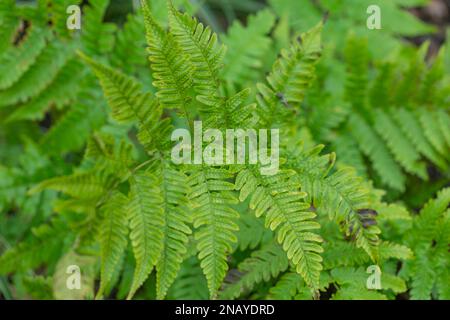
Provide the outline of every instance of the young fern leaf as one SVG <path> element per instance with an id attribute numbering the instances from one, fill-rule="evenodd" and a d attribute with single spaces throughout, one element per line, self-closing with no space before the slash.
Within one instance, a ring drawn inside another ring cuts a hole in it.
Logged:
<path id="1" fill-rule="evenodd" d="M 130 177 L 130 189 L 128 210 L 130 237 L 136 262 L 136 266 L 130 290 L 127 299 L 131 299 L 139 288 L 145 281 L 160 257 L 161 252 L 163 248 L 163 233 L 164 221 L 162 205 L 163 201 L 157 178 L 149 173 L 140 173 Z"/>
<path id="2" fill-rule="evenodd" d="M 190 62 L 185 56 L 174 39 L 173 35 L 164 31 L 160 25 L 154 19 L 146 2 L 142 0 L 142 4 L 144 15 L 144 21 L 148 45 L 149 58 L 152 70 L 153 84 L 158 90 L 156 94 L 164 108 L 177 108 L 183 112 L 188 119 L 189 105 L 192 99 L 190 93 L 193 83 L 193 68 Z"/>
<path id="3" fill-rule="evenodd" d="M 236 178 L 236 189 L 240 191 L 240 201 L 244 201 L 250 196 L 250 208 L 254 210 L 257 217 L 265 216 L 265 226 L 277 232 L 277 240 L 286 252 L 288 257 L 296 267 L 296 271 L 303 277 L 308 286 L 314 289 L 318 289 L 319 278 L 322 267 L 320 254 L 323 250 L 320 244 L 322 240 L 320 236 L 312 232 L 321 227 L 315 220 L 316 214 L 310 211 L 310 205 L 302 200 L 307 195 L 300 191 L 300 185 L 291 179 L 295 172 L 287 170 L 272 176 L 262 176 L 256 169 L 243 169 Z"/>
<path id="4" fill-rule="evenodd" d="M 190 198 L 194 206 L 194 226 L 195 230 L 194 235 L 197 242 L 198 256 L 201 262 L 201 266 L 208 282 L 208 286 L 211 298 L 215 298 L 228 269 L 227 260 L 227 255 L 231 253 L 233 249 L 232 244 L 237 242 L 237 237 L 235 232 L 239 229 L 235 221 L 240 215 L 230 206 L 239 203 L 232 193 L 234 189 L 234 185 L 226 180 L 232 178 L 232 174 L 228 171 L 224 169 L 202 167 L 201 169 L 194 170 L 189 177 L 189 184 L 191 188 Z"/>
<path id="5" fill-rule="evenodd" d="M 101 255 L 101 275 L 100 288 L 97 294 L 97 297 L 101 297 L 112 281 L 115 271 L 123 257 L 128 241 L 127 242 L 128 228 L 128 221 L 126 213 L 126 208 L 128 201 L 127 197 L 119 192 L 115 191 L 101 209 L 104 213 L 104 217 L 102 223 L 100 233 Z"/>
<path id="6" fill-rule="evenodd" d="M 221 67 L 223 57 L 225 53 L 225 47 L 219 44 L 217 34 L 213 33 L 210 27 L 205 27 L 194 18 L 190 17 L 187 13 L 182 13 L 177 10 L 170 1 L 168 1 L 169 11 L 169 20 L 171 31 L 180 47 L 189 58 L 195 70 L 193 75 L 194 83 L 194 87 L 198 95 L 202 96 L 206 98 L 217 96 L 220 82 L 219 77 L 219 71 Z"/>

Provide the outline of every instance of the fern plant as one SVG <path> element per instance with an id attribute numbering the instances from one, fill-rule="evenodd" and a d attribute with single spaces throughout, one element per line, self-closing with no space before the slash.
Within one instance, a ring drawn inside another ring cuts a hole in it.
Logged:
<path id="1" fill-rule="evenodd" d="M 24 295 L 45 299 L 141 299 L 238 299 L 393 299 L 411 289 L 411 298 L 446 298 L 448 223 L 446 188 L 417 215 L 411 213 L 407 202 L 385 203 L 386 199 L 402 199 L 389 189 L 404 190 L 406 173 L 426 179 L 422 156 L 444 172 L 448 169 L 447 112 L 441 106 L 449 101 L 441 55 L 432 67 L 414 63 L 410 68 L 396 60 L 381 64 L 376 78 L 369 71 L 365 48 L 357 38 L 350 40 L 346 53 L 349 69 L 345 88 L 320 96 L 329 66 L 336 61 L 322 41 L 324 23 L 316 14 L 315 27 L 291 37 L 291 21 L 282 14 L 276 22 L 277 6 L 293 4 L 284 0 L 251 16 L 246 23 L 235 22 L 225 34 L 219 34 L 191 15 L 196 9 L 185 5 L 188 13 L 183 13 L 169 0 L 162 11 L 161 1 L 141 1 L 141 6 L 119 30 L 102 20 L 108 1 L 95 1 L 85 11 L 86 28 L 79 34 L 66 32 L 61 15 L 65 4 L 48 0 L 39 2 L 37 7 L 16 7 L 11 0 L 0 9 L 2 25 L 21 23 L 28 37 L 19 42 L 38 41 L 29 48 L 17 46 L 17 38 L 2 50 L 4 62 L 22 58 L 25 64 L 9 69 L 0 78 L 2 126 L 0 138 L 12 136 L 13 124 L 25 134 L 7 142 L 7 152 L 0 151 L 0 207 L 9 217 L 0 224 L 0 286 L 12 275 L 14 284 L 25 289 Z M 260 164 L 178 165 L 171 161 L 171 133 L 182 127 L 193 134 L 195 121 L 203 121 L 203 129 L 280 129 L 280 170 L 274 175 L 262 175 Z M 65 287 L 66 268 L 75 264 L 81 268 L 84 290 L 72 292 Z M 382 269 L 380 290 L 368 289 L 366 268 L 375 265 Z M 33 121 L 45 115 L 60 116 L 60 120 L 43 135 Z M 49 39 L 33 40 L 29 22 L 45 31 Z M 28 209 L 33 220 L 18 231 L 8 228 L 18 226 Z M 13 161 L 15 150 L 25 149 L 18 164 Z M 333 114 L 333 101 L 342 102 L 345 107 Z M 363 154 L 371 160 L 370 165 L 356 162 Z M 74 70 L 77 75 L 72 83 L 64 81 Z M 423 61 L 423 50 L 413 56 L 416 61 Z M 430 125 L 432 117 L 440 120 L 438 127 Z M 395 112 L 400 103 L 406 102 L 401 112 Z M 338 2 L 330 2 L 331 9 L 339 8 Z M 411 127 L 424 127 L 423 135 Z M 20 216 L 15 217 L 15 207 L 21 207 Z M 73 84 L 77 91 L 65 94 Z M 42 76 L 45 69 L 54 78 Z M 410 56 L 410 48 L 399 54 Z M 409 89 L 413 82 L 420 90 Z M 428 108 L 422 113 L 418 105 Z"/>

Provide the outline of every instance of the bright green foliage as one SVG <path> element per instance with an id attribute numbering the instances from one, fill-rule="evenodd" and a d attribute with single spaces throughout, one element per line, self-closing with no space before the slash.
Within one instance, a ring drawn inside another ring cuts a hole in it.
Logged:
<path id="1" fill-rule="evenodd" d="M 417 35 L 432 30 L 399 8 L 426 3 L 421 0 L 380 1 L 385 17 L 385 33 L 367 33 L 364 14 L 369 2 L 360 0 L 348 4 L 341 1 L 284 0 L 270 1 L 265 9 L 252 13 L 245 22 L 235 20 L 225 32 L 209 10 L 209 2 L 198 6 L 187 1 L 143 0 L 122 26 L 104 22 L 109 6 L 109 0 L 84 2 L 82 31 L 70 31 L 65 27 L 66 5 L 81 2 L 39 0 L 37 7 L 18 5 L 11 0 L 0 3 L 0 248 L 0 295 L 5 298 L 72 299 L 394 299 L 400 295 L 416 299 L 449 299 L 449 188 L 441 189 L 448 183 L 450 139 L 449 84 L 444 48 L 430 63 L 426 59 L 427 44 L 417 50 L 401 42 L 396 35 Z M 172 130 L 184 128 L 193 133 L 193 123 L 201 119 L 204 129 L 280 129 L 280 170 L 272 175 L 262 175 L 260 165 L 175 165 L 171 160 Z M 67 267 L 76 264 L 83 272 L 83 290 L 73 292 L 66 287 Z M 368 267 L 376 265 L 381 269 L 381 289 L 367 289 Z M 257 8 L 243 0 L 228 3 L 227 19 L 232 20 L 234 5 L 245 11 Z M 398 49 L 390 54 L 379 54 L 383 48 Z M 330 10 L 328 22 L 322 16 Z"/>

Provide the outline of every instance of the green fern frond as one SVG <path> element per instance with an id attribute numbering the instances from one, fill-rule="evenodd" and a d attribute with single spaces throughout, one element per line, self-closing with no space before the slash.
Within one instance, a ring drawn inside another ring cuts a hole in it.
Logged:
<path id="1" fill-rule="evenodd" d="M 402 108 L 396 110 L 394 114 L 394 118 L 406 136 L 415 146 L 420 153 L 428 159 L 439 167 L 445 169 L 447 166 L 445 158 L 441 155 L 438 152 L 428 140 L 424 133 L 419 119 L 413 111 Z"/>
<path id="2" fill-rule="evenodd" d="M 97 1 L 90 1 L 88 7 L 84 9 L 84 14 L 81 38 L 83 49 L 88 55 L 102 55 L 110 52 L 114 46 L 114 33 L 116 30 L 116 26 L 111 23 L 103 23 L 104 16 L 110 3 L 110 0 L 99 0 Z"/>
<path id="3" fill-rule="evenodd" d="M 78 60 L 71 59 L 61 68 L 51 83 L 47 86 L 45 90 L 25 103 L 20 105 L 11 113 L 7 119 L 8 122 L 23 120 L 35 120 L 42 119 L 49 107 L 53 105 L 60 109 L 72 101 L 74 101 L 78 91 L 77 87 L 85 73 L 83 66 Z"/>
<path id="4" fill-rule="evenodd" d="M 268 10 L 262 10 L 256 14 L 248 17 L 247 27 L 244 27 L 237 19 L 229 29 L 227 33 L 223 38 L 223 42 L 227 48 L 227 54 L 224 59 L 223 78 L 229 83 L 242 85 L 254 82 L 263 70 L 265 56 L 269 51 L 272 41 L 267 35 L 271 30 L 275 22 L 274 15 Z"/>
<path id="5" fill-rule="evenodd" d="M 246 102 L 250 96 L 251 90 L 249 89 L 245 89 L 228 98 L 198 96 L 198 100 L 204 104 L 201 109 L 206 118 L 205 127 L 224 129 L 227 129 L 239 126 L 241 128 L 248 128 L 255 124 L 256 120 L 253 114 L 256 108 L 256 104 L 247 104 Z"/>
<path id="6" fill-rule="evenodd" d="M 305 152 L 301 150 L 301 147 L 297 147 L 294 152 L 289 154 L 288 166 L 297 172 L 303 190 L 307 195 L 306 202 L 311 204 L 319 213 L 328 214 L 330 218 L 338 222 L 343 228 L 345 233 L 356 241 L 357 246 L 363 248 L 373 260 L 377 260 L 378 235 L 380 231 L 375 222 L 375 217 L 370 218 L 362 214 L 363 210 L 372 209 L 371 190 L 369 186 L 358 176 L 353 168 L 343 167 L 332 174 L 328 174 L 334 164 L 335 154 L 321 156 L 320 153 L 324 146 L 319 146 Z"/>
<path id="7" fill-rule="evenodd" d="M 298 108 L 304 97 L 306 89 L 310 86 L 314 77 L 315 66 L 321 55 L 321 33 L 323 25 L 319 22 L 314 28 L 298 37 L 292 44 L 290 50 L 282 50 L 281 56 L 275 63 L 271 72 L 267 78 L 267 81 L 270 87 L 262 84 L 256 85 L 259 91 L 258 100 L 260 107 L 259 115 L 264 122 L 270 125 L 277 113 L 282 116 L 290 107 Z"/>
<path id="8" fill-rule="evenodd" d="M 244 201 L 250 196 L 250 208 L 255 211 L 257 217 L 265 216 L 265 226 L 277 232 L 277 240 L 283 247 L 288 257 L 296 267 L 297 272 L 301 274 L 308 286 L 317 288 L 322 267 L 320 254 L 323 250 L 319 243 L 323 240 L 312 230 L 319 229 L 320 225 L 314 221 L 316 214 L 310 211 L 310 205 L 302 200 L 307 195 L 300 191 L 300 185 L 290 178 L 295 174 L 291 171 L 283 171 L 273 176 L 262 176 L 257 169 L 243 169 L 236 178 L 236 189 L 240 191 L 240 200 Z"/>
<path id="9" fill-rule="evenodd" d="M 123 257 L 128 242 L 127 238 L 128 232 L 128 221 L 126 212 L 128 201 L 127 197 L 118 192 L 114 192 L 110 197 L 106 203 L 101 209 L 104 214 L 100 232 L 101 254 L 101 278 L 100 287 L 96 296 L 101 297 L 106 288 L 108 288 L 114 275 L 115 271 Z"/>
<path id="10" fill-rule="evenodd" d="M 59 219 L 54 219 L 51 223 L 42 225 L 32 230 L 33 234 L 33 237 L 25 240 L 14 247 L 6 251 L 0 258 L 0 274 L 7 274 L 14 271 L 20 270 L 24 270 L 24 271 L 38 267 L 43 263 L 50 261 L 53 257 L 61 254 L 67 244 L 73 242 L 74 238 L 66 221 Z"/>
<path id="11" fill-rule="evenodd" d="M 437 114 L 436 114 L 423 109 L 418 111 L 419 120 L 422 126 L 424 134 L 435 149 L 444 157 L 448 157 L 448 151 L 450 147 L 446 142 L 444 133 L 440 130 L 440 126 L 435 124 L 437 123 L 440 124 L 437 118 Z"/>
<path id="12" fill-rule="evenodd" d="M 24 39 L 22 39 L 18 46 L 10 46 L 7 51 L 0 56 L 0 90 L 4 90 L 10 87 L 20 79 L 23 74 L 29 70 L 46 46 L 46 42 L 49 35 L 48 30 L 44 30 L 36 26 L 31 26 L 26 32 Z"/>
<path id="13" fill-rule="evenodd" d="M 303 280 L 298 273 L 287 273 L 282 276 L 275 285 L 269 291 L 269 299 L 274 300 L 290 300 L 299 292 L 307 290 Z"/>
<path id="14" fill-rule="evenodd" d="M 12 105 L 19 103 L 23 103 L 29 100 L 45 90 L 54 78 L 69 57 L 70 57 L 71 46 L 64 45 L 56 40 L 53 40 L 53 42 L 44 48 L 40 54 L 36 59 L 35 63 L 10 87 L 6 90 L 0 91 L 0 108 L 5 106 Z"/>
<path id="15" fill-rule="evenodd" d="M 367 120 L 356 114 L 350 115 L 349 123 L 353 137 L 358 143 L 361 150 L 371 161 L 374 168 L 384 184 L 396 190 L 403 191 L 405 187 L 405 177 L 400 168 L 393 158 L 391 154 L 382 140 L 366 121 Z"/>
<path id="16" fill-rule="evenodd" d="M 251 212 L 241 213 L 238 223 L 239 229 L 237 236 L 238 238 L 239 250 L 243 251 L 247 249 L 255 249 L 260 245 L 269 242 L 273 237 L 272 233 L 270 229 L 265 228 L 263 221 L 259 219 L 255 219 Z"/>
<path id="17" fill-rule="evenodd" d="M 368 70 L 367 40 L 359 39 L 351 36 L 347 43 L 347 46 L 345 52 L 348 69 L 345 89 L 347 100 L 351 102 L 355 110 L 364 110 L 366 103 L 366 94 L 368 87 L 368 80 L 367 76 Z"/>
<path id="18" fill-rule="evenodd" d="M 189 178 L 189 184 L 191 188 L 190 198 L 194 207 L 194 226 L 195 230 L 194 235 L 197 242 L 198 256 L 201 262 L 201 266 L 208 281 L 208 286 L 211 298 L 215 298 L 228 269 L 227 260 L 227 255 L 231 253 L 233 249 L 232 244 L 237 242 L 236 232 L 238 227 L 235 221 L 240 215 L 230 206 L 239 202 L 232 193 L 234 189 L 234 185 L 227 181 L 233 176 L 230 172 L 224 169 L 212 168 L 201 168 L 193 171 Z"/>
<path id="19" fill-rule="evenodd" d="M 182 51 L 176 43 L 173 35 L 164 31 L 153 18 L 149 8 L 145 1 L 142 2 L 144 17 L 144 21 L 147 37 L 149 57 L 152 69 L 153 85 L 159 90 L 156 94 L 164 108 L 177 108 L 183 112 L 188 117 L 188 107 L 192 99 L 190 95 L 190 90 L 193 84 L 193 67 Z"/>
<path id="20" fill-rule="evenodd" d="M 267 81 L 270 85 L 272 90 L 278 93 L 282 93 L 288 103 L 292 103 L 296 105 L 300 104 L 303 100 L 306 90 L 310 85 L 314 76 L 315 65 L 321 56 L 321 35 L 323 26 L 322 22 L 307 32 L 303 34 L 295 41 L 290 49 L 286 51 L 282 50 L 280 59 L 274 64 L 272 73 L 267 77 Z"/>
<path id="21" fill-rule="evenodd" d="M 424 180 L 428 179 L 425 163 L 420 161 L 420 155 L 409 140 L 402 134 L 402 132 L 397 125 L 392 119 L 392 113 L 386 113 L 381 110 L 377 110 L 375 113 L 375 129 L 380 136 L 382 137 L 399 164 L 400 163 L 409 173 L 415 174 L 419 177 Z"/>
<path id="22" fill-rule="evenodd" d="M 145 48 L 146 42 L 142 36 L 145 32 L 144 22 L 140 9 L 137 13 L 127 15 L 127 20 L 122 29 L 118 31 L 113 52 L 112 51 L 111 62 L 113 66 L 119 68 L 128 74 L 136 74 L 134 73 L 147 74 L 147 70 L 141 70 L 141 68 L 149 67 L 146 52 L 142 49 Z"/>
<path id="23" fill-rule="evenodd" d="M 179 46 L 188 57 L 195 70 L 193 77 L 194 87 L 198 95 L 206 97 L 213 97 L 217 95 L 219 86 L 219 71 L 225 51 L 225 47 L 219 44 L 217 35 L 208 27 L 204 28 L 203 24 L 198 22 L 196 18 L 193 18 L 186 13 L 181 13 L 172 5 L 171 1 L 168 1 L 169 11 L 169 20 L 170 30 Z"/>
<path id="24" fill-rule="evenodd" d="M 361 268 L 336 268 L 331 271 L 331 275 L 333 279 L 339 287 L 338 291 L 333 295 L 333 299 L 340 300 L 385 300 L 388 298 L 383 294 L 376 291 L 367 289 L 366 285 L 366 281 L 369 275 Z M 383 287 L 382 281 L 381 283 L 382 287 Z"/>
<path id="25" fill-rule="evenodd" d="M 169 288 L 174 281 L 180 269 L 183 259 L 187 252 L 188 237 L 192 232 L 189 225 L 192 219 L 188 207 L 188 200 L 187 198 L 188 192 L 186 175 L 172 168 L 167 165 L 163 165 L 162 172 L 163 179 L 161 187 L 164 199 L 164 214 L 165 226 L 163 232 L 164 236 L 163 241 L 163 248 L 159 259 L 156 265 L 157 277 L 157 299 L 163 299 L 166 295 Z"/>
<path id="26" fill-rule="evenodd" d="M 88 172 L 84 173 L 78 173 L 68 176 L 52 178 L 41 183 L 28 192 L 31 194 L 43 191 L 45 189 L 55 190 L 79 199 L 95 199 L 101 197 L 108 189 L 108 181 L 107 177 L 97 174 L 94 172 Z"/>
<path id="27" fill-rule="evenodd" d="M 41 139 L 40 144 L 44 147 L 48 149 L 50 154 L 58 154 L 78 150 L 83 147 L 90 134 L 102 125 L 105 121 L 105 113 L 104 104 L 96 97 L 92 95 L 97 92 L 80 92 L 79 97 L 82 101 L 75 104 L 57 122 Z"/>
<path id="28" fill-rule="evenodd" d="M 184 261 L 181 265 L 180 271 L 176 280 L 170 290 L 169 295 L 172 299 L 172 297 L 176 300 L 207 300 L 209 296 L 207 282 L 203 273 L 200 263 L 196 257 L 192 256 Z"/>
<path id="29" fill-rule="evenodd" d="M 289 262 L 281 247 L 274 243 L 272 243 L 252 253 L 251 257 L 248 258 L 239 264 L 239 268 L 236 276 L 238 278 L 233 280 L 233 273 L 237 273 L 232 270 L 228 276 L 230 278 L 220 293 L 220 298 L 225 299 L 234 299 L 240 297 L 244 292 L 252 290 L 255 285 L 263 281 L 267 281 L 278 276 L 282 272 L 286 271 L 289 266 Z"/>
<path id="30" fill-rule="evenodd" d="M 100 81 L 105 95 L 112 110 L 112 115 L 115 120 L 120 123 L 129 123 L 134 121 L 138 121 L 139 129 L 138 137 L 140 141 L 146 148 L 149 153 L 155 148 L 160 150 L 167 148 L 167 143 L 163 144 L 169 137 L 170 126 L 167 120 L 160 121 L 162 111 L 157 100 L 149 93 L 143 93 L 140 85 L 133 79 L 124 75 L 113 69 L 98 63 L 84 55 L 80 53 L 82 58 L 91 65 Z"/>
<path id="31" fill-rule="evenodd" d="M 450 240 L 450 211 L 448 207 L 450 203 L 450 188 L 446 188 L 439 192 L 436 198 L 431 200 L 424 206 L 419 215 L 415 218 L 413 227 L 406 236 L 406 242 L 414 251 L 416 258 L 406 265 L 404 270 L 407 277 L 412 280 L 411 289 L 411 295 L 412 299 L 431 299 L 434 295 L 435 288 L 441 276 L 446 276 L 444 271 L 450 262 L 448 254 L 448 244 Z"/>
<path id="32" fill-rule="evenodd" d="M 130 182 L 130 189 L 128 210 L 130 237 L 136 262 L 136 266 L 132 283 L 128 296 L 130 300 L 145 281 L 160 257 L 163 246 L 163 236 L 164 219 L 162 205 L 163 201 L 157 178 L 147 173 L 145 174 L 137 174 L 131 177 Z"/>

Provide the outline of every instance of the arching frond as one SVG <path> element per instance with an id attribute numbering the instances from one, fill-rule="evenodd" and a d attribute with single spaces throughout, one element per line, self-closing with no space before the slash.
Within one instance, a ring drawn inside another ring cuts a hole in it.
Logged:
<path id="1" fill-rule="evenodd" d="M 320 254 L 323 250 L 320 244 L 322 240 L 314 231 L 321 226 L 314 219 L 316 214 L 310 210 L 310 205 L 302 200 L 307 195 L 300 191 L 300 185 L 291 179 L 293 172 L 283 171 L 273 176 L 261 176 L 258 170 L 244 169 L 238 175 L 236 179 L 236 189 L 240 191 L 240 200 L 243 201 L 250 197 L 250 208 L 255 211 L 257 217 L 265 216 L 265 226 L 276 231 L 278 241 L 286 252 L 288 257 L 296 267 L 297 272 L 302 275 L 307 285 L 315 289 L 318 285 L 322 259 Z"/>

